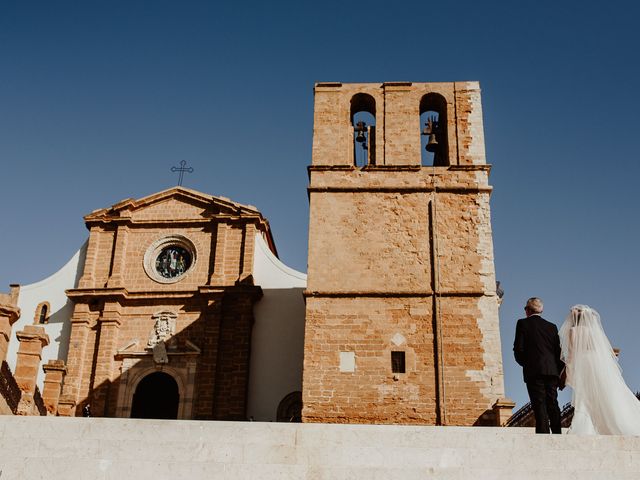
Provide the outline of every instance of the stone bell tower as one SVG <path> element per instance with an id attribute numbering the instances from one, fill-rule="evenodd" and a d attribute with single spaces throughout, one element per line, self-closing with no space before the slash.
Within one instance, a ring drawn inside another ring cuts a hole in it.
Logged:
<path id="1" fill-rule="evenodd" d="M 303 388 L 303 422 L 388 423 L 447 425 L 496 424 L 504 412 L 500 412 L 504 390 L 489 202 L 491 190 L 488 181 L 490 166 L 486 164 L 479 83 L 475 82 L 431 83 L 389 82 L 378 84 L 317 83 L 315 89 L 313 156 L 309 172 L 310 223 Z"/>

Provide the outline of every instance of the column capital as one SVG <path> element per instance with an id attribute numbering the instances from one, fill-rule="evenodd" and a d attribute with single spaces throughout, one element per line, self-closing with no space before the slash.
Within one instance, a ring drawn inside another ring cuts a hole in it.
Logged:
<path id="1" fill-rule="evenodd" d="M 0 361 L 4 361 L 6 358 L 13 325 L 18 319 L 20 316 L 20 310 L 17 306 L 18 295 L 19 291 L 19 286 L 15 285 L 11 285 L 11 294 L 0 294 Z"/>
<path id="2" fill-rule="evenodd" d="M 118 327 L 122 324 L 121 315 L 122 306 L 117 302 L 106 302 L 104 306 L 103 310 L 98 320 L 99 324 L 112 324 L 117 327 Z"/>
<path id="3" fill-rule="evenodd" d="M 20 309 L 16 306 L 5 304 L 0 304 L 0 316 L 5 317 L 9 320 L 9 324 L 12 325 L 15 323 L 20 316 Z"/>
<path id="4" fill-rule="evenodd" d="M 43 365 L 43 369 L 45 373 L 44 386 L 42 393 L 42 398 L 46 408 L 48 415 L 56 415 L 58 412 L 58 408 L 60 396 L 65 375 L 67 370 L 63 360 L 50 360 L 47 364 Z"/>
<path id="5" fill-rule="evenodd" d="M 76 402 L 72 396 L 68 395 L 62 395 L 58 403 L 58 416 L 75 416 L 75 412 Z"/>
<path id="6" fill-rule="evenodd" d="M 21 343 L 24 342 L 39 341 L 43 348 L 49 344 L 49 337 L 46 333 L 44 328 L 39 326 L 31 325 L 26 325 L 23 330 L 16 332 L 16 337 Z"/>
<path id="7" fill-rule="evenodd" d="M 508 398 L 499 398 L 492 406 L 495 418 L 495 426 L 505 426 L 507 422 L 512 415 L 512 411 L 515 406 L 515 402 Z"/>
<path id="8" fill-rule="evenodd" d="M 122 324 L 122 320 L 118 317 L 100 317 L 99 322 L 100 324 L 109 325 L 113 325 L 117 327 L 118 327 Z"/>
<path id="9" fill-rule="evenodd" d="M 55 371 L 60 371 L 65 374 L 66 374 L 67 370 L 67 368 L 63 360 L 49 360 L 47 364 L 42 365 L 42 367 L 45 373 L 47 373 Z"/>

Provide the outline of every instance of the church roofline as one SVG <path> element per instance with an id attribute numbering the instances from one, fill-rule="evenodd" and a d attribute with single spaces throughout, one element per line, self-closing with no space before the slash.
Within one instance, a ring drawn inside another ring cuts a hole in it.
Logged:
<path id="1" fill-rule="evenodd" d="M 205 206 L 216 206 L 226 211 L 220 217 L 228 216 L 244 218 L 257 224 L 258 228 L 266 234 L 268 244 L 277 257 L 277 252 L 268 221 L 254 205 L 246 205 L 235 202 L 226 197 L 209 195 L 195 190 L 180 186 L 176 186 L 143 197 L 138 199 L 128 198 L 116 203 L 109 207 L 95 210 L 83 217 L 88 229 L 93 225 L 103 223 L 132 223 L 130 215 L 121 215 L 125 212 L 139 209 L 170 198 L 182 198 L 190 200 Z M 173 219 L 171 223 L 187 223 L 210 222 L 212 218 L 204 217 L 200 219 Z M 163 223 L 159 221 L 143 221 L 135 223 Z"/>
<path id="2" fill-rule="evenodd" d="M 137 209 L 168 198 L 180 196 L 192 199 L 202 203 L 209 204 L 213 203 L 230 209 L 235 210 L 239 213 L 252 213 L 262 215 L 254 205 L 245 205 L 232 201 L 226 197 L 209 195 L 198 191 L 180 186 L 176 186 L 138 199 L 128 198 L 120 201 L 109 207 L 95 210 L 85 216 L 85 220 L 90 220 L 105 216 L 105 215 L 128 209 Z"/>

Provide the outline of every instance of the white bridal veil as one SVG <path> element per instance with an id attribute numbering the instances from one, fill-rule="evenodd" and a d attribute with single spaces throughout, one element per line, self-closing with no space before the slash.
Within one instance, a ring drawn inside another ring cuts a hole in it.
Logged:
<path id="1" fill-rule="evenodd" d="M 573 390 L 572 403 L 575 409 L 570 433 L 591 434 L 640 435 L 640 403 L 625 383 L 615 354 L 603 329 L 598 312 L 585 305 L 575 305 L 571 310 L 559 332 L 562 349 L 562 360 L 566 363 L 567 383 Z"/>

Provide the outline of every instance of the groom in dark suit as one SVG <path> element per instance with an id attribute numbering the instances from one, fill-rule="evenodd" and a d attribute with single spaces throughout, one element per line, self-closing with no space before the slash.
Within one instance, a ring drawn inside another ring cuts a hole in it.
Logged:
<path id="1" fill-rule="evenodd" d="M 559 377 L 564 365 L 560 358 L 561 349 L 560 342 L 556 325 L 545 320 L 540 315 L 544 309 L 541 299 L 534 297 L 528 300 L 525 308 L 526 318 L 518 320 L 516 328 L 514 347 L 514 353 L 517 363 L 523 367 L 524 380 L 526 384 L 536 421 L 536 433 L 561 433 L 561 422 L 560 411 L 557 399 L 557 390 L 559 382 Z"/>

